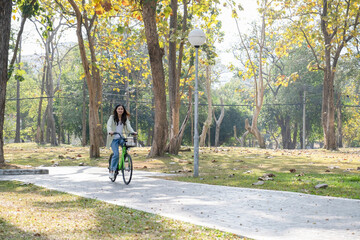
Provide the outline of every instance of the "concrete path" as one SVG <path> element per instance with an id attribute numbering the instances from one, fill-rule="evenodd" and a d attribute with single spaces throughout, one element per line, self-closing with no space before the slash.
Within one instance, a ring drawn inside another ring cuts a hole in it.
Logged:
<path id="1" fill-rule="evenodd" d="M 360 201 L 340 198 L 315 196 L 297 193 L 218 186 L 170 181 L 151 177 L 164 174 L 135 171 L 132 182 L 128 186 L 124 185 L 121 176 L 114 184 L 108 179 L 107 169 L 91 167 L 55 167 L 49 168 L 49 175 L 1 175 L 0 180 L 18 180 L 31 183 L 48 188 L 66 192 L 89 198 L 93 198 L 111 203 L 149 212 L 176 219 L 229 232 L 256 239 L 284 239 L 289 240 L 294 239 L 349 240 L 360 239 Z"/>

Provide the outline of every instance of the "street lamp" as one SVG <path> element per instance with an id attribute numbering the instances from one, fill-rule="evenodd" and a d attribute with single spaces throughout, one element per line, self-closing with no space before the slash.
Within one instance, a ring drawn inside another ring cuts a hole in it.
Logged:
<path id="1" fill-rule="evenodd" d="M 196 51 L 195 72 L 195 94 L 194 121 L 194 177 L 198 177 L 199 175 L 198 171 L 199 167 L 199 143 L 198 122 L 198 50 L 201 45 L 205 43 L 206 37 L 204 33 L 201 29 L 193 29 L 189 34 L 188 39 L 191 44 L 195 47 Z"/>

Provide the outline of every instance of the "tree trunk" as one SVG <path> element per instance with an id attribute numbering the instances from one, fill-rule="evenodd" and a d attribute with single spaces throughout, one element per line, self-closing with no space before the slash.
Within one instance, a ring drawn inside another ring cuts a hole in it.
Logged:
<path id="1" fill-rule="evenodd" d="M 99 117 L 99 108 L 102 101 L 102 81 L 100 77 L 100 72 L 97 66 L 97 61 L 95 51 L 94 39 L 92 35 L 92 30 L 93 24 L 96 19 L 96 13 L 90 20 L 87 16 L 83 17 L 79 9 L 74 0 L 68 0 L 72 7 L 75 12 L 77 21 L 77 30 L 76 30 L 81 58 L 87 84 L 89 92 L 89 118 L 90 154 L 90 158 L 100 158 L 100 146 L 102 142 L 102 128 Z M 87 57 L 87 53 L 82 33 L 82 26 L 84 25 L 86 31 L 86 35 L 88 42 L 88 48 L 90 56 L 90 63 Z"/>
<path id="2" fill-rule="evenodd" d="M 8 78 L 8 61 L 9 45 L 11 24 L 12 4 L 12 0 L 2 0 L 0 3 L 0 33 L 1 31 L 0 38 L 0 166 L 5 164 L 4 152 L 3 148 L 4 144 L 3 139 L 4 139 L 3 135 L 4 119 L 5 113 L 6 91 L 7 84 Z"/>
<path id="3" fill-rule="evenodd" d="M 187 114 L 177 135 L 178 136 L 175 136 L 171 139 L 169 144 L 168 145 L 169 149 L 168 150 L 169 153 L 177 155 L 180 149 L 181 145 L 181 141 L 183 137 L 184 131 L 187 123 L 191 115 L 192 111 L 192 105 L 191 100 L 190 102 Z"/>
<path id="4" fill-rule="evenodd" d="M 206 67 L 206 92 L 208 104 L 208 113 L 206 121 L 204 122 L 202 132 L 200 136 L 199 146 L 202 147 L 204 147 L 205 146 L 206 134 L 211 125 L 212 121 L 212 108 L 211 89 L 211 69 L 209 65 L 207 66 Z"/>
<path id="5" fill-rule="evenodd" d="M 241 138 L 238 138 L 237 135 L 237 129 L 235 124 L 233 127 L 234 134 L 234 138 L 239 142 L 241 147 L 245 147 L 246 143 L 245 141 L 246 137 L 249 133 L 247 130 L 244 134 L 243 134 Z"/>
<path id="6" fill-rule="evenodd" d="M 18 79 L 16 80 L 17 84 L 17 92 L 16 109 L 16 131 L 15 138 L 14 142 L 16 143 L 20 143 L 20 126 L 21 122 L 20 115 L 21 114 L 20 109 L 20 80 Z"/>
<path id="7" fill-rule="evenodd" d="M 20 99 L 20 80 L 18 79 L 16 79 L 17 83 L 17 92 L 16 109 L 16 128 L 15 143 L 20 143 L 20 134 L 21 122 Z M 21 53 L 21 40 L 20 38 L 19 51 L 17 62 L 18 64 L 18 68 L 20 71 Z"/>
<path id="8" fill-rule="evenodd" d="M 82 114 L 82 146 L 86 146 L 87 142 L 87 132 L 86 115 L 87 117 L 86 110 L 86 91 L 86 82 L 84 78 L 83 81 L 83 97 Z"/>
<path id="9" fill-rule="evenodd" d="M 148 136 L 146 143 L 146 146 L 150 146 L 153 138 L 153 129 L 150 127 L 148 130 L 147 136 Z"/>
<path id="10" fill-rule="evenodd" d="M 276 119 L 279 126 L 281 130 L 282 142 L 283 149 L 295 149 L 297 142 L 297 135 L 298 125 L 296 122 L 293 128 L 293 139 L 292 136 L 291 137 L 292 133 L 291 121 L 290 116 L 286 116 L 284 117 L 277 115 L 276 114 Z"/>
<path id="11" fill-rule="evenodd" d="M 142 7 L 142 14 L 145 28 L 145 32 L 150 60 L 151 69 L 152 75 L 153 86 L 153 90 L 155 102 L 155 117 L 154 136 L 152 146 L 148 157 L 163 156 L 166 145 L 168 128 L 166 108 L 165 79 L 163 64 L 162 58 L 164 54 L 164 50 L 159 46 L 158 33 L 156 23 L 156 10 L 157 0 L 152 1 L 144 1 Z"/>
<path id="12" fill-rule="evenodd" d="M 176 39 L 177 23 L 177 16 L 178 0 L 171 0 L 170 6 L 171 4 L 172 14 L 171 13 L 170 18 L 169 47 L 168 62 L 169 72 L 169 79 L 168 83 L 169 95 L 169 105 L 170 109 L 169 113 L 170 125 L 170 139 L 174 137 L 178 133 L 179 129 L 179 122 L 174 119 L 177 114 L 175 108 L 177 96 L 179 94 L 178 89 L 179 84 L 178 83 L 176 67 L 176 57 L 177 43 Z"/>
<path id="13" fill-rule="evenodd" d="M 266 148 L 265 141 L 259 130 L 257 126 L 258 119 L 263 103 L 265 89 L 264 80 L 264 67 L 263 58 L 264 48 L 266 47 L 265 42 L 266 35 L 265 32 L 266 28 L 267 6 L 268 8 L 267 0 L 262 2 L 262 6 L 264 10 L 261 17 L 262 23 L 259 41 L 258 44 L 259 50 L 255 53 L 258 54 L 258 60 L 259 66 L 255 66 L 250 53 L 249 52 L 248 48 L 247 48 L 240 32 L 237 20 L 236 21 L 241 42 L 244 47 L 246 51 L 247 56 L 253 70 L 254 86 L 254 92 L 255 96 L 254 100 L 255 106 L 253 114 L 251 126 L 249 125 L 249 121 L 247 118 L 245 121 L 245 128 L 247 131 L 245 137 L 249 133 L 255 136 L 259 144 L 260 148 Z"/>
<path id="14" fill-rule="evenodd" d="M 52 64 L 53 54 L 50 50 L 50 42 L 48 41 L 49 37 L 47 40 L 46 49 L 47 72 L 46 83 L 46 92 L 48 97 L 47 116 L 47 133 L 49 133 L 50 134 L 46 136 L 49 143 L 53 146 L 57 146 L 56 132 L 54 115 L 53 114 L 54 110 L 53 107 L 54 95 L 54 91 L 52 73 Z"/>
<path id="15" fill-rule="evenodd" d="M 213 111 L 214 115 L 214 119 L 216 124 L 215 137 L 215 147 L 218 147 L 219 146 L 219 142 L 220 128 L 222 122 L 224 117 L 224 109 L 223 102 L 222 98 L 220 98 L 221 104 L 222 105 L 221 108 L 221 113 L 218 119 L 217 120 L 215 114 Z"/>
<path id="16" fill-rule="evenodd" d="M 321 28 L 324 39 L 325 67 L 324 71 L 323 92 L 322 115 L 322 121 L 324 136 L 324 147 L 328 150 L 336 150 L 337 146 L 335 130 L 335 115 L 334 92 L 334 79 L 338 60 L 340 56 L 341 51 L 344 46 L 352 37 L 344 37 L 335 50 L 334 56 L 332 56 L 331 51 L 335 49 L 333 49 L 332 42 L 334 35 L 328 32 L 328 13 L 328 0 L 323 0 L 323 6 L 321 20 Z M 357 15 L 354 26 L 354 32 L 358 24 L 359 19 L 359 15 Z"/>
<path id="17" fill-rule="evenodd" d="M 177 23 L 177 1 L 173 0 L 171 2 L 172 6 L 172 10 L 175 14 L 171 15 L 170 20 L 170 28 L 169 57 L 169 95 L 170 109 L 169 113 L 170 125 L 170 142 L 166 148 L 171 154 L 178 153 L 180 148 L 182 139 L 177 139 L 172 140 L 173 137 L 178 138 L 179 136 L 182 138 L 183 134 L 179 135 L 180 109 L 180 102 L 181 96 L 179 87 L 180 85 L 180 78 L 182 67 L 182 63 L 183 53 L 185 41 L 185 37 L 182 37 L 179 48 L 179 52 L 177 68 L 176 67 L 176 39 L 173 39 L 172 35 L 176 34 Z M 184 10 L 183 13 L 182 32 L 182 36 L 184 36 L 187 29 L 187 6 L 188 2 L 185 0 L 183 0 L 183 6 Z M 169 146 L 173 144 L 174 142 L 175 146 Z M 172 31 L 173 28 L 176 31 Z M 179 142 L 180 140 L 180 144 L 176 144 Z"/>
<path id="18" fill-rule="evenodd" d="M 342 136 L 342 118 L 341 120 L 342 114 L 342 108 L 341 97 L 342 95 L 340 91 L 339 91 L 338 95 L 337 108 L 337 139 L 338 147 L 342 148 L 343 147 Z"/>
<path id="19" fill-rule="evenodd" d="M 42 79 L 41 84 L 41 92 L 38 109 L 37 126 L 36 142 L 40 144 L 44 144 L 44 130 L 42 126 L 42 117 L 41 119 L 42 111 L 42 106 L 44 90 L 45 81 L 46 71 L 46 60 L 44 63 Z"/>

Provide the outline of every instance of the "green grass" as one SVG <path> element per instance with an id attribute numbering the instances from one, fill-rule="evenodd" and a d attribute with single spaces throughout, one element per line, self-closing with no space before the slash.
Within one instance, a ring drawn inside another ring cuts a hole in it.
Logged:
<path id="1" fill-rule="evenodd" d="M 171 173 L 176 176 L 166 177 L 175 180 L 238 187 L 288 191 L 318 195 L 360 199 L 360 149 L 342 149 L 338 151 L 314 150 L 268 150 L 252 148 L 200 148 L 199 167 L 199 177 L 193 178 L 193 151 L 180 151 L 178 155 L 167 154 L 163 157 L 150 159 L 146 158 L 150 148 L 135 148 L 131 149 L 135 170 L 152 171 Z M 23 185 L 17 182 L 0 182 L 0 239 L 68 239 L 243 239 L 238 236 L 177 221 L 151 214 L 55 191 L 49 190 L 31 185 Z M 58 147 L 40 146 L 34 143 L 7 144 L 4 149 L 8 168 L 17 168 L 59 165 L 60 166 L 75 166 L 82 165 L 102 167 L 107 167 L 110 150 L 101 148 L 101 159 L 89 159 L 88 147 L 76 147 L 64 145 Z M 274 173 L 273 181 L 265 181 L 264 185 L 256 186 L 252 185 L 265 173 Z M 317 189 L 313 188 L 320 183 L 325 183 L 329 186 L 325 189 Z M 295 173 L 289 170 L 295 168 Z"/>
<path id="2" fill-rule="evenodd" d="M 200 148 L 199 167 L 200 178 L 193 178 L 193 151 L 180 151 L 178 155 L 167 154 L 163 157 L 150 159 L 146 158 L 150 148 L 135 148 L 131 149 L 135 170 L 153 171 L 177 174 L 170 178 L 176 180 L 239 187 L 299 192 L 318 195 L 360 199 L 360 170 L 360 149 L 341 149 L 337 151 L 327 151 L 322 149 L 312 150 L 279 150 L 248 148 Z M 67 166 L 83 164 L 91 166 L 107 167 L 110 150 L 101 148 L 101 159 L 89 159 L 88 148 L 64 145 L 59 147 L 39 146 L 34 143 L 26 143 L 24 144 L 9 144 L 5 146 L 5 158 L 15 165 L 50 166 L 56 163 L 62 166 Z M 266 181 L 264 185 L 256 186 L 252 185 L 265 173 L 272 173 L 276 175 L 273 181 Z M 314 189 L 316 184 L 323 183 L 329 184 L 326 189 Z M 291 173 L 290 169 L 295 169 L 295 173 Z"/>
<path id="3" fill-rule="evenodd" d="M 46 189 L 30 184 L 23 184 L 19 182 L 4 181 L 0 181 L 0 239 L 72 239 L 76 240 L 81 239 L 245 239 L 236 235 L 216 230 L 194 225 L 148 213 L 110 204 L 65 193 Z"/>

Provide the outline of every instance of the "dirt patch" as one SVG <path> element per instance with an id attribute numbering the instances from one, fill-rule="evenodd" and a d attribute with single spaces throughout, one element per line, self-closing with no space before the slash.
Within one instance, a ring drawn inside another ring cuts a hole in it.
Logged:
<path id="1" fill-rule="evenodd" d="M 0 165 L 0 169 L 33 169 L 33 167 L 29 166 L 20 165 L 12 164 L 2 164 L 4 165 Z"/>

